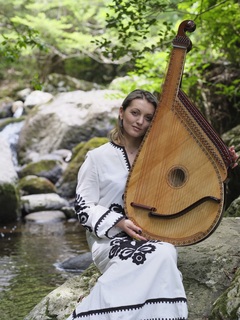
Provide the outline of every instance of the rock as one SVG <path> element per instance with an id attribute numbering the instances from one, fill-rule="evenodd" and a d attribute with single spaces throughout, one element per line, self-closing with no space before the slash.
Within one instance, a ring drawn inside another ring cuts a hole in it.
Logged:
<path id="1" fill-rule="evenodd" d="M 21 191 L 22 195 L 38 194 L 51 193 L 56 193 L 57 191 L 55 186 L 51 181 L 44 177 L 40 177 L 33 175 L 28 175 L 19 180 L 18 185 L 18 187 Z"/>
<path id="2" fill-rule="evenodd" d="M 59 196 L 59 195 L 54 193 L 50 193 L 48 194 L 38 194 L 23 196 L 21 197 L 22 207 L 22 211 L 24 215 L 31 213 L 46 210 L 61 210 L 62 207 L 65 207 L 69 205 L 67 201 Z"/>
<path id="3" fill-rule="evenodd" d="M 53 99 L 53 95 L 51 93 L 43 92 L 38 90 L 34 90 L 36 91 L 32 91 L 29 95 L 27 95 L 25 100 L 24 103 L 24 108 L 27 109 L 27 108 L 30 109 L 34 107 L 35 106 L 48 103 L 49 102 Z"/>
<path id="4" fill-rule="evenodd" d="M 17 97 L 23 101 L 25 101 L 27 97 L 28 96 L 29 96 L 32 91 L 32 89 L 28 88 L 24 88 L 26 89 L 23 89 L 19 91 L 16 93 Z"/>
<path id="5" fill-rule="evenodd" d="M 25 216 L 24 219 L 29 222 L 42 223 L 50 223 L 65 220 L 66 218 L 63 212 L 55 210 L 56 211 L 52 211 L 48 210 L 50 211 L 42 211 L 31 213 Z"/>
<path id="6" fill-rule="evenodd" d="M 240 306 L 239 298 L 239 274 L 237 273 L 234 281 L 232 282 L 236 269 L 239 265 L 239 238 L 240 218 L 224 218 L 218 229 L 208 238 L 200 243 L 196 244 L 192 246 L 179 248 L 179 269 L 181 270 L 188 300 L 189 310 L 189 320 L 199 320 L 208 319 L 213 305 L 215 315 L 218 303 L 213 304 L 219 296 L 225 293 L 229 298 L 225 301 L 222 299 L 221 309 L 223 305 L 230 318 L 210 318 L 212 319 L 237 320 L 237 315 L 236 313 Z M 85 272 L 80 275 L 74 276 L 67 281 L 44 298 L 30 313 L 24 320 L 47 320 L 52 319 L 65 320 L 71 313 L 78 303 L 78 299 L 87 295 L 99 276 L 100 275 L 93 263 Z M 234 296 L 234 301 L 230 298 Z"/>
<path id="7" fill-rule="evenodd" d="M 61 196 L 68 198 L 73 198 L 75 197 L 75 193 L 77 182 L 77 177 L 79 169 L 85 158 L 86 153 L 90 150 L 95 148 L 107 142 L 108 140 L 109 139 L 103 137 L 99 137 L 99 138 L 96 137 L 91 139 L 88 142 L 84 143 L 83 142 L 77 145 L 73 150 L 73 156 L 71 161 L 68 165 L 62 176 L 59 180 L 56 185 Z"/>
<path id="8" fill-rule="evenodd" d="M 32 162 L 23 166 L 20 170 L 19 168 L 18 174 L 20 178 L 24 177 L 28 175 L 35 175 L 39 177 L 43 177 L 49 180 L 53 183 L 56 183 L 60 177 L 62 173 L 63 169 L 62 168 L 61 161 L 52 159 L 44 159 L 36 162 Z"/>
<path id="9" fill-rule="evenodd" d="M 76 212 L 73 205 L 72 206 L 62 207 L 61 209 L 62 213 L 63 211 L 65 215 L 68 220 L 68 222 L 74 221 L 74 222 L 78 221 L 77 217 Z"/>
<path id="10" fill-rule="evenodd" d="M 0 119 L 3 118 L 7 118 L 12 116 L 13 114 L 11 110 L 12 105 L 12 101 L 11 99 L 7 97 L 8 98 L 1 99 L 0 102 Z"/>
<path id="11" fill-rule="evenodd" d="M 10 147 L 5 138 L 0 133 L 0 169 L 1 167 L 0 174 L 0 222 L 11 222 L 16 220 L 19 214 L 20 210 L 20 204 L 19 193 L 16 184 L 18 178 L 13 162 Z"/>
<path id="12" fill-rule="evenodd" d="M 17 100 L 18 101 L 14 101 L 12 104 L 11 110 L 13 114 L 13 117 L 16 118 L 17 118 L 21 117 L 24 111 L 24 105 L 22 101 L 21 100 Z"/>
<path id="13" fill-rule="evenodd" d="M 44 155 L 59 149 L 68 149 L 70 150 L 82 141 L 87 141 L 93 137 L 105 137 L 109 131 L 113 127 L 118 115 L 119 108 L 122 102 L 119 91 L 104 90 L 100 90 L 85 92 L 80 90 L 71 92 L 57 94 L 50 103 L 41 105 L 35 108 L 28 115 L 19 137 L 18 154 L 20 163 L 27 163 L 31 161 L 31 153 L 37 153 L 40 155 Z"/>
<path id="14" fill-rule="evenodd" d="M 92 256 L 90 252 L 88 252 L 78 256 L 70 258 L 61 263 L 58 264 L 57 267 L 66 271 L 71 272 L 82 272 L 88 268 L 92 262 Z"/>
<path id="15" fill-rule="evenodd" d="M 227 216 L 230 217 L 240 217 L 240 197 L 239 197 L 233 201 L 226 211 L 225 214 L 226 218 Z"/>
<path id="16" fill-rule="evenodd" d="M 43 85 L 43 90 L 49 92 L 50 92 L 55 94 L 61 92 L 73 91 L 77 90 L 90 91 L 94 89 L 100 89 L 100 85 L 90 82 L 71 77 L 71 76 L 61 74 L 53 73 L 52 73 L 47 76 L 46 80 Z"/>
<path id="17" fill-rule="evenodd" d="M 215 320 L 220 319 L 218 320 L 240 319 L 240 269 L 239 267 L 232 282 L 230 286 L 214 303 L 212 311 L 209 320 Z"/>
<path id="18" fill-rule="evenodd" d="M 192 246 L 179 248 L 179 268 L 182 272 L 188 300 L 190 315 L 189 320 L 198 320 L 207 319 L 211 311 L 214 302 L 230 285 L 236 270 L 240 263 L 239 250 L 239 238 L 240 218 L 224 218 L 216 231 L 208 238 L 198 244 Z M 227 320 L 235 320 L 238 318 L 230 318 Z"/>

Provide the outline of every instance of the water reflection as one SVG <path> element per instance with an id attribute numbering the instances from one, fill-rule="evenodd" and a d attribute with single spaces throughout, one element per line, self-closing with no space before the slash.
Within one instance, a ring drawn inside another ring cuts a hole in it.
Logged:
<path id="1" fill-rule="evenodd" d="M 88 249 L 85 237 L 85 232 L 78 222 L 72 223 L 67 223 L 60 222 L 49 224 L 36 224 L 32 223 L 12 225 L 5 227 L 0 227 L 0 308 L 1 320 L 19 320 L 24 318 L 41 299 L 54 289 L 66 281 L 73 274 L 62 271 L 56 268 L 55 264 L 62 262 L 67 259 L 88 251 Z"/>

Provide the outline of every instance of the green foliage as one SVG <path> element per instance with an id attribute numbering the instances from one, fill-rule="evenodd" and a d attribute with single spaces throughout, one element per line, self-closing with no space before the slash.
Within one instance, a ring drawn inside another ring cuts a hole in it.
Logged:
<path id="1" fill-rule="evenodd" d="M 102 32 L 102 26 L 104 23 L 104 1 L 91 1 L 91 3 L 83 0 L 66 0 L 62 1 L 56 0 L 47 1 L 37 0 L 9 0 L 8 2 L 0 0 L 1 9 L 0 14 L 2 21 L 0 28 L 0 34 L 3 38 L 0 53 L 7 61 L 12 63 L 11 66 L 17 69 L 21 68 L 18 61 L 27 61 L 27 66 L 36 70 L 39 75 L 39 80 L 43 80 L 53 67 L 61 64 L 64 60 L 84 56 L 89 56 L 95 59 L 99 59 L 97 54 L 95 58 L 94 49 L 95 45 L 91 42 L 93 38 Z M 20 64 L 25 68 L 25 62 Z"/>
<path id="2" fill-rule="evenodd" d="M 228 104 L 233 105 L 235 110 L 239 108 L 239 73 L 240 57 L 239 53 L 240 41 L 240 6 L 239 1 L 233 0 L 185 0 L 181 1 L 171 0 L 94 0 L 90 2 L 83 0 L 10 0 L 6 1 L 0 0 L 1 10 L 0 40 L 1 44 L 0 50 L 1 62 L 6 64 L 0 66 L 0 72 L 3 78 L 10 66 L 17 73 L 24 73 L 32 87 L 36 89 L 42 89 L 41 84 L 50 72 L 66 73 L 72 76 L 92 81 L 94 77 L 89 77 L 89 73 L 97 75 L 99 71 L 102 75 L 94 79 L 105 79 L 101 82 L 105 84 L 117 76 L 128 76 L 125 82 L 118 82 L 119 88 L 125 91 L 139 87 L 143 87 L 151 91 L 159 92 L 165 72 L 172 41 L 176 34 L 180 22 L 186 19 L 193 19 L 197 26 L 196 31 L 189 36 L 193 43 L 193 47 L 186 60 L 182 84 L 183 88 L 206 115 L 210 115 L 212 110 L 208 110 L 208 95 L 216 95 L 224 97 L 225 106 L 218 107 L 221 119 L 228 110 Z M 220 65 L 224 76 L 213 74 Z"/>
<path id="3" fill-rule="evenodd" d="M 28 48 L 26 47 L 30 46 L 32 48 L 37 46 L 40 50 L 44 50 L 44 46 L 38 38 L 39 32 L 28 27 L 25 27 L 21 32 L 17 30 L 17 28 L 15 24 L 11 25 L 16 31 L 15 35 L 11 34 L 5 34 L 3 33 L 1 34 L 2 38 L 0 50 L 0 54 L 1 62 L 4 63 L 11 63 L 19 59 L 20 55 L 21 55 L 23 50 Z"/>
<path id="4" fill-rule="evenodd" d="M 117 32 L 110 32 L 111 37 L 109 37 L 107 32 L 102 38 L 96 40 L 96 43 L 100 49 L 104 48 L 104 56 L 113 59 L 119 59 L 124 56 L 127 56 L 127 59 L 134 59 L 142 58 L 145 53 L 149 52 L 153 53 L 157 48 L 163 48 L 169 41 L 172 35 L 172 27 L 174 18 L 169 11 L 168 14 L 173 17 L 170 22 L 161 17 L 162 14 L 170 9 L 171 11 L 176 9 L 176 1 L 157 0 L 147 1 L 141 0 L 137 1 L 133 0 L 113 0 L 112 3 L 108 5 L 109 11 L 106 15 L 106 28 L 110 30 L 114 30 Z"/>

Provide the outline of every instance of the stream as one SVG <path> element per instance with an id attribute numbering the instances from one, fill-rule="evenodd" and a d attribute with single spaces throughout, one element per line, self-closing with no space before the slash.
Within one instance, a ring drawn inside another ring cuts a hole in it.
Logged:
<path id="1" fill-rule="evenodd" d="M 48 224 L 24 223 L 19 222 L 14 224 L 0 226 L 0 320 L 22 320 L 33 308 L 37 304 L 50 292 L 62 284 L 70 277 L 74 276 L 74 273 L 66 272 L 58 268 L 58 264 L 69 258 L 71 258 L 89 251 L 85 237 L 85 232 L 78 222 L 59 222 Z"/>

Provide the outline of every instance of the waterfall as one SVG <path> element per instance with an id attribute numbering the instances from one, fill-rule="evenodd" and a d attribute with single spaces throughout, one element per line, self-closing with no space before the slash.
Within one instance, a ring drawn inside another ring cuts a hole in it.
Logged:
<path id="1" fill-rule="evenodd" d="M 13 163 L 15 167 L 18 167 L 17 150 L 17 146 L 19 135 L 24 123 L 24 121 L 20 121 L 22 122 L 18 122 L 12 123 L 6 126 L 1 132 L 1 134 L 8 142 L 12 153 L 12 157 Z"/>

